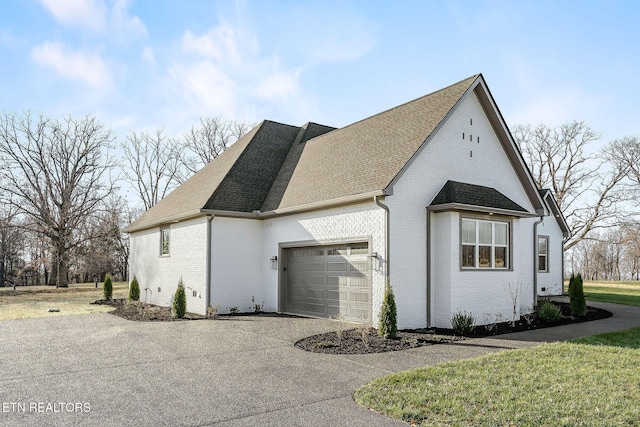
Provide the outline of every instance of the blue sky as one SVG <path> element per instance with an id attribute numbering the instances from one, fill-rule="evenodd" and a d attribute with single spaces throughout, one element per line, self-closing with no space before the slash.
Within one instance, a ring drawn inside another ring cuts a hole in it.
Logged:
<path id="1" fill-rule="evenodd" d="M 640 44 L 639 7 L 632 1 L 345 1 L 63 0 L 5 0 L 0 19 L 0 109 L 6 111 L 29 110 L 51 116 L 94 114 L 121 137 L 130 130 L 152 130 L 164 126 L 168 133 L 178 137 L 203 115 L 256 122 L 264 118 L 300 126 L 309 121 L 340 127 L 482 72 L 509 126 L 519 123 L 556 125 L 571 120 L 583 120 L 603 134 L 602 142 L 628 135 L 637 135 L 640 115 Z"/>

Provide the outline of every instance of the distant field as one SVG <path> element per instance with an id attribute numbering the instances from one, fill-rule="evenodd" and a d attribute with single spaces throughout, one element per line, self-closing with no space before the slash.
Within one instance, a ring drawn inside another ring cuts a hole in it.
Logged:
<path id="1" fill-rule="evenodd" d="M 585 281 L 583 285 L 584 287 L 585 299 L 593 301 L 610 302 L 636 306 L 640 306 L 640 281 Z M 568 293 L 568 283 L 565 283 L 565 292 Z"/>
<path id="2" fill-rule="evenodd" d="M 95 289 L 95 282 L 86 284 L 72 284 L 67 288 L 57 288 L 53 286 L 17 287 L 15 292 L 12 288 L 0 288 L 0 320 L 7 320 L 27 318 L 52 317 L 67 315 L 106 312 L 113 310 L 110 306 L 93 305 L 89 303 L 104 297 L 101 282 Z M 124 282 L 114 282 L 113 287 L 113 298 L 126 298 L 128 293 L 128 284 Z M 58 309 L 60 312 L 49 312 L 48 309 Z"/>

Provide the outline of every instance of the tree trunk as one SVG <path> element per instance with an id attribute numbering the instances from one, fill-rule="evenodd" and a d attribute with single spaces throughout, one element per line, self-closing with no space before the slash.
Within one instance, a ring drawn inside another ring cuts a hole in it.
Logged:
<path id="1" fill-rule="evenodd" d="M 0 259 L 0 287 L 4 287 L 5 285 L 5 261 L 4 257 Z"/>

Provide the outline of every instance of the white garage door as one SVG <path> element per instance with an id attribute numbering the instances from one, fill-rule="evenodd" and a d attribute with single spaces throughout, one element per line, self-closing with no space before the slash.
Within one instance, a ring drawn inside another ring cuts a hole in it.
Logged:
<path id="1" fill-rule="evenodd" d="M 334 317 L 339 316 L 346 320 L 369 323 L 371 319 L 371 282 L 370 261 L 367 242 L 332 246 L 322 246 L 287 249 L 287 258 L 286 308 L 288 312 L 320 317 Z"/>

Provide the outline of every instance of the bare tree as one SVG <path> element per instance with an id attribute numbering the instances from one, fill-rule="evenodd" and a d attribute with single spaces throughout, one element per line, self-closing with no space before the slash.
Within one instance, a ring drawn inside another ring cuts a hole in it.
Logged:
<path id="1" fill-rule="evenodd" d="M 187 132 L 183 135 L 184 145 L 187 151 L 182 159 L 183 173 L 179 176 L 179 181 L 182 182 L 212 161 L 232 144 L 246 134 L 252 126 L 247 123 L 238 121 L 225 121 L 219 118 L 216 117 L 212 118 L 200 118 L 200 122 L 198 126 L 194 126 Z"/>
<path id="2" fill-rule="evenodd" d="M 61 120 L 54 120 L 41 116 L 34 120 L 29 112 L 19 116 L 5 113 L 0 118 L 0 186 L 2 201 L 16 207 L 18 213 L 25 217 L 24 226 L 36 233 L 42 233 L 50 242 L 54 256 L 56 286 L 67 286 L 67 270 L 70 251 L 81 242 L 77 232 L 84 223 L 95 214 L 102 201 L 111 194 L 114 188 L 109 174 L 113 167 L 109 153 L 113 138 L 112 133 L 93 117 L 89 116 L 78 118 L 67 117 Z"/>
<path id="3" fill-rule="evenodd" d="M 17 218 L 17 211 L 15 207 L 10 204 L 0 206 L 0 287 L 5 286 L 5 281 L 11 281 L 15 283 L 15 269 L 21 261 L 20 258 L 22 234 L 16 222 Z"/>
<path id="4" fill-rule="evenodd" d="M 179 169 L 183 152 L 182 148 L 177 140 L 166 136 L 163 129 L 157 129 L 154 135 L 143 131 L 139 134 L 132 132 L 126 137 L 126 142 L 122 144 L 126 164 L 123 168 L 123 173 L 137 190 L 137 194 L 142 201 L 145 210 L 152 207 L 180 183 L 178 179 L 180 175 Z"/>
<path id="5" fill-rule="evenodd" d="M 590 232 L 598 228 L 609 227 L 618 223 L 619 216 L 618 203 L 628 200 L 628 194 L 621 184 L 627 175 L 627 166 L 621 162 L 610 162 L 607 154 L 610 150 L 606 148 L 600 153 L 588 154 L 589 145 L 601 137 L 583 122 L 572 121 L 553 129 L 543 124 L 534 128 L 529 125 L 515 125 L 513 134 L 531 170 L 536 184 L 541 188 L 551 189 L 571 229 L 572 237 L 564 248 L 569 249 L 588 236 Z"/>
<path id="6" fill-rule="evenodd" d="M 636 194 L 640 194 L 640 139 L 636 136 L 629 136 L 613 141 L 607 148 L 605 152 L 607 159 L 611 162 L 619 165 L 619 168 L 626 168 L 628 178 L 633 184 Z M 635 200 L 637 203 L 638 199 L 636 196 Z"/>

